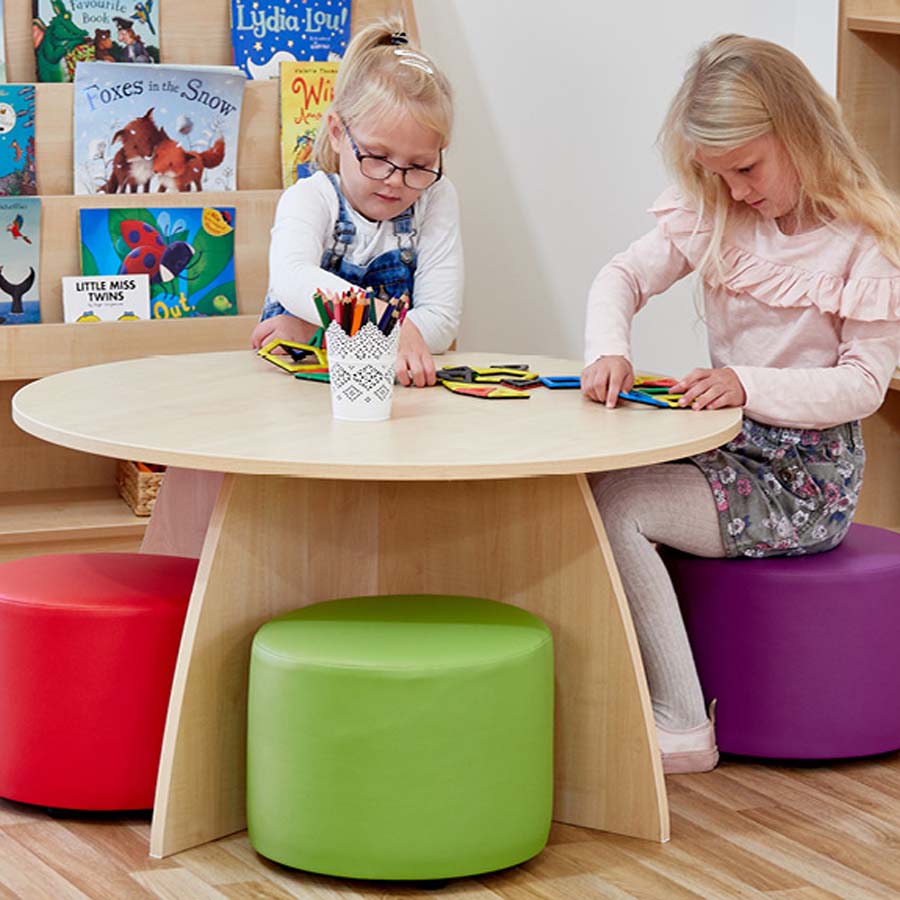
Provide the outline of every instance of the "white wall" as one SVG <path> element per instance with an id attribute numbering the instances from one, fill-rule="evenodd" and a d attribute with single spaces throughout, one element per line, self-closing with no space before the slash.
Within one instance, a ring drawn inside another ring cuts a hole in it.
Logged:
<path id="1" fill-rule="evenodd" d="M 801 55 L 825 87 L 834 92 L 838 0 L 657 0 L 626 4 L 594 0 L 416 0 L 416 12 L 423 45 L 443 66 L 456 90 L 457 124 L 446 167 L 460 193 L 467 269 L 465 314 L 460 349 L 534 352 L 581 359 L 585 295 L 595 273 L 615 253 L 653 225 L 645 210 L 668 182 L 654 145 L 657 130 L 695 46 L 718 33 L 739 32 L 780 42 Z M 633 349 L 637 366 L 676 374 L 708 362 L 704 332 L 693 306 L 693 280 L 689 278 L 652 303 L 635 321 Z"/>

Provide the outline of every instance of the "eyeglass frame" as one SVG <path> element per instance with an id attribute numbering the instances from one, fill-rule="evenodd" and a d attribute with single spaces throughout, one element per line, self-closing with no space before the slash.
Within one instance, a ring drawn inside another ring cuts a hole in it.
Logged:
<path id="1" fill-rule="evenodd" d="M 386 157 L 370 154 L 363 154 L 354 139 L 345 121 L 341 117 L 341 123 L 344 128 L 352 149 L 360 167 L 361 174 L 371 180 L 386 181 L 392 177 L 395 171 L 401 171 L 404 186 L 411 190 L 423 191 L 431 187 L 439 181 L 443 174 L 443 162 L 442 149 L 439 150 L 439 166 L 438 170 L 422 166 L 399 166 Z M 364 159 L 372 159 L 386 163 L 392 167 L 389 173 L 381 177 L 370 176 L 363 169 L 363 163 Z M 406 180 L 408 171 L 418 171 L 430 173 L 435 176 L 433 181 L 428 185 L 422 188 L 418 188 L 410 186 Z"/>

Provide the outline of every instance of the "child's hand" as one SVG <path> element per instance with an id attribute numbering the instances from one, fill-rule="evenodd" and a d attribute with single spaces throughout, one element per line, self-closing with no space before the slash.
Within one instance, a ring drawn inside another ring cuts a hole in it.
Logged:
<path id="1" fill-rule="evenodd" d="M 299 343 L 309 343 L 316 331 L 317 326 L 289 314 L 279 314 L 258 323 L 251 334 L 251 348 L 258 349 L 275 339 Z"/>
<path id="2" fill-rule="evenodd" d="M 418 328 L 411 321 L 406 320 L 401 327 L 396 368 L 396 375 L 399 382 L 405 386 L 414 385 L 418 387 L 431 386 L 436 383 L 434 360 Z"/>
<path id="3" fill-rule="evenodd" d="M 726 367 L 713 369 L 694 369 L 671 388 L 673 393 L 684 392 L 684 396 L 679 401 L 679 406 L 700 410 L 705 408 L 712 409 L 731 407 L 742 407 L 746 402 L 746 395 L 740 379 L 732 369 Z"/>
<path id="4" fill-rule="evenodd" d="M 603 356 L 583 370 L 581 378 L 581 390 L 586 397 L 597 402 L 606 403 L 607 408 L 615 408 L 620 391 L 629 391 L 634 384 L 634 373 L 630 362 L 623 356 Z"/>

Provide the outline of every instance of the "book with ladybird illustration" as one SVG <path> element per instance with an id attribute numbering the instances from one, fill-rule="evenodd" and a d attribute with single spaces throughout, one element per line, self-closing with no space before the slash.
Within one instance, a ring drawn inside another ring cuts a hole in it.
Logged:
<path id="1" fill-rule="evenodd" d="M 235 211 L 233 207 L 182 207 L 152 208 L 134 207 L 130 208 L 87 208 L 79 210 L 82 276 L 148 274 L 150 284 L 150 305 L 152 318 L 169 318 L 234 315 L 238 312 L 234 276 L 234 227 Z"/>

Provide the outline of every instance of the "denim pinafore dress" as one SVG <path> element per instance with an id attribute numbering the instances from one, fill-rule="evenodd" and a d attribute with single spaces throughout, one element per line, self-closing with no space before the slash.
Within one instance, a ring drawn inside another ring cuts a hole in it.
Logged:
<path id="1" fill-rule="evenodd" d="M 356 237 L 356 226 L 350 219 L 346 201 L 333 174 L 328 177 L 336 193 L 339 204 L 339 214 L 332 233 L 332 246 L 324 251 L 320 267 L 361 288 L 371 288 L 380 299 L 390 299 L 406 293 L 413 304 L 415 274 L 417 261 L 416 236 L 412 206 L 391 220 L 398 247 L 382 253 L 365 266 L 358 266 L 346 259 L 346 254 Z M 260 317 L 260 321 L 289 312 L 268 292 Z"/>

